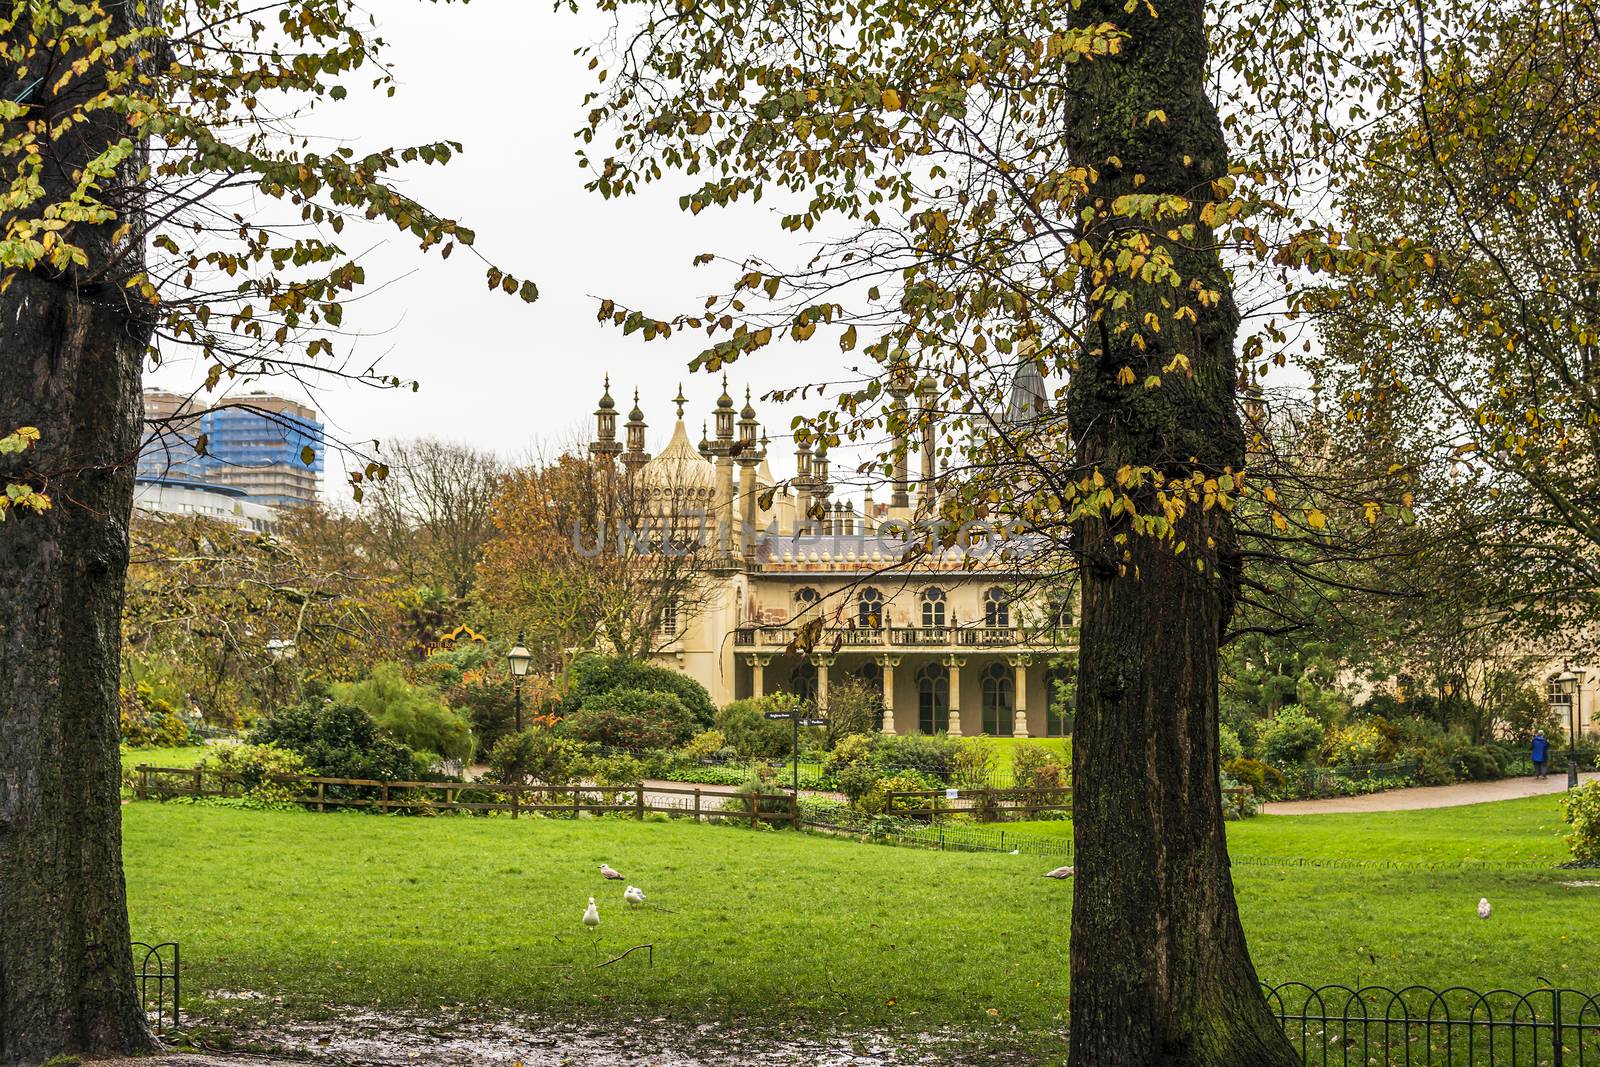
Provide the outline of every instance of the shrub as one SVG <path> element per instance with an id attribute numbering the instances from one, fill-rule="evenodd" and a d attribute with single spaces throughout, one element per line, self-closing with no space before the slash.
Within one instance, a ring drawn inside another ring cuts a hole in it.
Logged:
<path id="1" fill-rule="evenodd" d="M 1235 789 L 1245 784 L 1223 773 L 1220 779 L 1223 813 L 1225 820 L 1233 821 L 1254 816 L 1258 809 L 1257 793 L 1252 786 L 1249 791 L 1242 793 L 1229 793 L 1228 789 Z"/>
<path id="2" fill-rule="evenodd" d="M 688 741 L 694 730 L 695 720 L 688 709 L 672 692 L 629 689 L 616 689 L 588 698 L 578 710 L 566 716 L 565 727 L 574 736 L 586 742 L 627 749 L 675 748 Z"/>
<path id="3" fill-rule="evenodd" d="M 381 729 L 367 712 L 353 705 L 318 701 L 282 708 L 257 723 L 247 739 L 256 744 L 273 744 L 300 754 L 311 771 L 322 776 L 390 781 L 420 778 L 427 773 L 411 749 Z"/>
<path id="4" fill-rule="evenodd" d="M 1600 781 L 1594 781 L 1566 794 L 1562 800 L 1565 820 L 1573 827 L 1567 838 L 1574 860 L 1592 864 L 1600 861 Z"/>
<path id="5" fill-rule="evenodd" d="M 336 701 L 360 707 L 397 740 L 419 753 L 429 753 L 464 765 L 472 759 L 476 744 L 468 720 L 444 703 L 438 692 L 430 687 L 407 683 L 398 664 L 388 663 L 374 667 L 368 677 L 358 682 L 337 684 L 331 688 Z"/>
<path id="6" fill-rule="evenodd" d="M 1336 728 L 1328 734 L 1325 749 L 1330 764 L 1337 766 L 1353 766 L 1382 762 L 1388 746 L 1385 737 L 1376 722 L 1371 719 L 1359 719 L 1344 726 Z"/>
<path id="7" fill-rule="evenodd" d="M 828 755 L 826 765 L 830 772 L 856 765 L 872 763 L 876 741 L 873 736 L 862 733 L 845 735 L 838 740 L 833 749 Z"/>
<path id="8" fill-rule="evenodd" d="M 1035 789 L 1057 788 L 1066 784 L 1070 777 L 1057 754 L 1040 744 L 1025 741 L 1015 744 L 1011 753 L 1013 778 L 1017 787 Z"/>
<path id="9" fill-rule="evenodd" d="M 632 754 L 624 753 L 606 757 L 592 757 L 585 762 L 586 777 L 597 787 L 602 790 L 602 803 L 615 805 L 632 802 L 636 796 L 635 788 L 648 776 L 645 765 Z"/>
<path id="10" fill-rule="evenodd" d="M 867 814 L 893 814 L 888 808 L 888 794 L 895 792 L 918 791 L 939 788 L 939 783 L 916 771 L 904 771 L 898 773 L 881 776 L 867 793 L 863 795 L 857 805 L 858 809 Z M 943 806 L 942 797 L 927 798 L 914 798 L 917 802 L 915 806 Z M 923 805 L 923 800 L 933 800 L 932 805 Z"/>
<path id="11" fill-rule="evenodd" d="M 183 717 L 167 699 L 154 695 L 151 685 L 139 681 L 131 689 L 125 686 L 119 689 L 119 728 L 123 743 L 136 747 L 175 747 L 190 743 L 190 730 Z"/>
<path id="12" fill-rule="evenodd" d="M 1505 768 L 1496 750 L 1487 746 L 1472 746 L 1459 751 L 1451 761 L 1452 767 L 1459 777 L 1472 781 L 1484 781 L 1497 780 L 1504 777 Z"/>
<path id="13" fill-rule="evenodd" d="M 1243 758 L 1244 754 L 1244 749 L 1238 733 L 1229 725 L 1225 723 L 1219 725 L 1219 753 L 1221 762 Z"/>
<path id="14" fill-rule="evenodd" d="M 878 745 L 878 760 L 886 768 L 894 770 L 914 770 L 935 779 L 937 784 L 949 780 L 954 770 L 959 741 L 942 734 L 885 735 Z"/>
<path id="15" fill-rule="evenodd" d="M 1285 777 L 1278 769 L 1262 761 L 1250 759 L 1234 759 L 1223 763 L 1222 770 L 1224 774 L 1240 784 L 1249 786 L 1257 796 L 1265 796 L 1275 794 L 1285 786 Z"/>
<path id="16" fill-rule="evenodd" d="M 756 810 L 762 814 L 792 814 L 794 801 L 787 790 L 778 782 L 776 771 L 773 767 L 762 764 L 754 767 L 738 788 L 740 794 L 756 794 Z M 725 801 L 721 809 L 728 811 L 750 811 L 750 803 L 743 795 Z M 752 825 L 761 826 L 760 822 L 752 820 Z"/>
<path id="17" fill-rule="evenodd" d="M 496 743 L 490 753 L 489 762 L 492 779 L 503 784 L 522 784 L 533 782 L 549 785 L 567 785 L 575 778 L 583 751 L 580 743 L 562 736 L 547 728 L 531 727 L 519 733 L 507 734 Z"/>
<path id="18" fill-rule="evenodd" d="M 878 690 L 853 677 L 846 677 L 829 686 L 827 704 L 826 746 L 831 748 L 843 738 L 854 735 L 867 734 L 877 730 L 881 723 L 882 711 L 881 695 Z"/>
<path id="19" fill-rule="evenodd" d="M 883 771 L 877 767 L 867 763 L 856 763 L 844 767 L 837 775 L 838 790 L 844 794 L 852 807 L 859 807 L 861 801 L 878 783 L 885 775 Z"/>
<path id="20" fill-rule="evenodd" d="M 1300 705 L 1285 705 L 1261 732 L 1261 751 L 1267 762 L 1279 767 L 1285 767 L 1308 762 L 1323 747 L 1324 733 L 1323 726 Z"/>
<path id="21" fill-rule="evenodd" d="M 637 690 L 673 694 L 688 711 L 694 723 L 706 728 L 713 724 L 715 708 L 705 687 L 691 678 L 671 669 L 625 658 L 589 653 L 578 657 L 571 667 L 568 691 L 561 705 L 562 713 L 569 714 L 578 710 L 596 696 L 619 690 Z"/>
<path id="22" fill-rule="evenodd" d="M 775 694 L 764 697 L 736 700 L 724 706 L 716 715 L 716 728 L 724 733 L 727 744 L 742 758 L 774 760 L 789 758 L 793 745 L 793 726 L 789 721 L 765 719 L 765 713 L 769 711 L 800 712 L 806 708 L 804 702 L 789 694 Z M 802 734 L 814 735 L 815 731 L 802 730 Z"/>
<path id="23" fill-rule="evenodd" d="M 263 805 L 277 805 L 290 801 L 298 792 L 292 785 L 274 781 L 278 777 L 302 775 L 306 770 L 304 760 L 298 753 L 269 744 L 251 744 L 236 742 L 226 742 L 212 747 L 198 765 L 204 773 L 236 776 L 247 799 Z"/>
<path id="24" fill-rule="evenodd" d="M 715 760 L 725 747 L 726 739 L 723 731 L 712 729 L 697 733 L 680 751 L 679 755 L 681 759 L 691 762 L 698 763 Z"/>

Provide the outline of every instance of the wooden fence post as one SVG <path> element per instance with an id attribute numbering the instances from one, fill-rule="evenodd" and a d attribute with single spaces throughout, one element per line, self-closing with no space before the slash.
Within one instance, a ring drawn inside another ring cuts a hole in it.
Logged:
<path id="1" fill-rule="evenodd" d="M 138 769 L 138 783 L 136 789 L 136 794 L 140 800 L 148 799 L 148 775 L 149 773 L 147 765 L 141 765 Z"/>
<path id="2" fill-rule="evenodd" d="M 636 805 L 636 809 L 638 820 L 643 821 L 645 814 L 644 786 L 642 782 L 637 786 Z"/>
<path id="3" fill-rule="evenodd" d="M 697 824 L 701 822 L 701 790 L 697 786 L 694 790 L 694 819 Z"/>
<path id="4" fill-rule="evenodd" d="M 319 812 L 325 812 L 326 808 L 325 803 L 325 783 L 320 781 L 317 784 L 317 803 Z"/>
<path id="5" fill-rule="evenodd" d="M 573 816 L 575 822 L 581 817 L 581 810 L 582 794 L 581 787 L 573 787 Z"/>
<path id="6" fill-rule="evenodd" d="M 386 814 L 390 809 L 389 786 L 387 782 L 383 782 L 381 789 L 380 809 Z"/>
<path id="7" fill-rule="evenodd" d="M 758 815 L 757 794 L 753 789 L 747 796 L 747 803 L 748 809 L 750 826 L 755 827 L 759 822 Z"/>
<path id="8" fill-rule="evenodd" d="M 202 793 L 202 771 L 200 767 L 196 766 L 193 771 L 193 778 L 194 782 L 193 789 L 193 795 L 198 798 Z"/>
<path id="9" fill-rule="evenodd" d="M 512 818 L 515 819 L 518 817 L 518 798 L 519 794 L 516 785 L 510 785 L 511 810 Z"/>

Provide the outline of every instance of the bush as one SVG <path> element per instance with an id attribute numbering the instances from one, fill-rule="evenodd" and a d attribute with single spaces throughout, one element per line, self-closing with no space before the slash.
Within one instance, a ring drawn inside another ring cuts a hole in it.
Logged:
<path id="1" fill-rule="evenodd" d="M 861 801 L 878 783 L 885 775 L 883 771 L 877 767 L 867 763 L 856 763 L 843 768 L 837 775 L 838 790 L 845 794 L 851 807 L 858 807 Z"/>
<path id="2" fill-rule="evenodd" d="M 794 800 L 787 789 L 778 782 L 776 769 L 766 765 L 756 765 L 741 783 L 738 791 L 742 794 L 755 794 L 757 798 L 755 802 L 757 811 L 762 814 L 779 815 L 791 815 L 794 810 Z M 750 811 L 750 805 L 744 796 L 738 796 L 725 801 L 721 810 L 730 811 Z M 751 824 L 760 828 L 764 823 L 751 820 Z"/>
<path id="3" fill-rule="evenodd" d="M 711 729 L 696 734 L 680 751 L 679 757 L 687 762 L 699 763 L 714 761 L 726 746 L 726 738 L 721 730 Z"/>
<path id="4" fill-rule="evenodd" d="M 430 687 L 407 683 L 398 664 L 388 663 L 374 667 L 367 678 L 358 682 L 337 684 L 331 688 L 336 701 L 360 707 L 397 740 L 419 753 L 429 753 L 464 765 L 470 762 L 475 750 L 475 741 L 468 720 L 444 703 L 438 692 Z"/>
<path id="5" fill-rule="evenodd" d="M 315 701 L 280 709 L 257 724 L 247 739 L 256 744 L 272 744 L 298 753 L 312 772 L 321 776 L 390 781 L 418 779 L 428 774 L 411 749 L 380 728 L 369 713 L 354 705 Z"/>
<path id="6" fill-rule="evenodd" d="M 1286 767 L 1309 762 L 1325 743 L 1323 726 L 1300 705 L 1285 705 L 1261 732 L 1261 751 L 1266 761 L 1278 767 Z"/>
<path id="7" fill-rule="evenodd" d="M 1011 752 L 1013 778 L 1018 788 L 1037 789 L 1060 788 L 1070 780 L 1069 773 L 1056 753 L 1042 745 L 1024 741 L 1016 744 Z"/>
<path id="8" fill-rule="evenodd" d="M 1250 759 L 1234 759 L 1225 762 L 1222 767 L 1223 773 L 1232 780 L 1250 787 L 1256 796 L 1275 795 L 1284 788 L 1286 778 L 1278 769 L 1262 761 Z"/>
<path id="9" fill-rule="evenodd" d="M 1221 762 L 1243 758 L 1244 750 L 1239 734 L 1229 725 L 1224 723 L 1219 725 L 1219 756 Z"/>
<path id="10" fill-rule="evenodd" d="M 519 733 L 507 734 L 496 743 L 490 753 L 489 763 L 493 780 L 503 784 L 522 784 L 533 782 L 549 785 L 566 785 L 574 780 L 583 753 L 582 746 L 577 741 L 560 736 L 549 728 L 531 727 Z"/>
<path id="11" fill-rule="evenodd" d="M 997 768 L 998 762 L 993 744 L 984 737 L 962 738 L 958 743 L 951 778 L 952 784 L 964 789 L 978 789 L 992 786 L 994 773 Z"/>
<path id="12" fill-rule="evenodd" d="M 1594 781 L 1566 794 L 1562 801 L 1565 819 L 1573 828 L 1567 838 L 1574 860 L 1585 863 L 1600 863 L 1600 781 Z"/>
<path id="13" fill-rule="evenodd" d="M 306 773 L 305 761 L 298 753 L 269 744 L 251 744 L 236 742 L 226 742 L 212 747 L 198 765 L 205 774 L 230 775 L 236 777 L 247 799 L 263 805 L 277 805 L 289 802 L 299 792 L 291 785 L 274 781 L 278 777 L 298 776 Z"/>
<path id="14" fill-rule="evenodd" d="M 694 731 L 695 721 L 689 709 L 672 692 L 630 689 L 616 689 L 588 698 L 582 706 L 565 718 L 563 727 L 574 736 L 586 742 L 625 749 L 677 748 L 689 740 Z"/>
<path id="15" fill-rule="evenodd" d="M 715 708 L 705 687 L 689 677 L 671 669 L 620 657 L 590 653 L 578 657 L 571 668 L 568 691 L 560 707 L 565 715 L 579 710 L 597 696 L 619 690 L 630 690 L 669 693 L 675 696 L 688 711 L 694 723 L 702 727 L 712 726 L 715 715 Z"/>
<path id="16" fill-rule="evenodd" d="M 878 746 L 878 761 L 886 768 L 893 770 L 912 770 L 931 777 L 938 784 L 949 780 L 954 771 L 959 741 L 942 734 L 884 735 Z"/>
<path id="17" fill-rule="evenodd" d="M 1329 763 L 1336 766 L 1353 766 L 1383 762 L 1385 756 L 1393 753 L 1376 721 L 1369 719 L 1359 719 L 1342 727 L 1335 728 L 1328 735 L 1325 748 Z"/>
<path id="18" fill-rule="evenodd" d="M 726 742 L 741 758 L 775 760 L 789 758 L 793 745 L 793 726 L 788 720 L 769 720 L 764 717 L 767 711 L 803 712 L 806 704 L 791 694 L 774 694 L 765 697 L 736 700 L 724 706 L 716 715 L 716 728 L 725 735 Z M 815 736 L 815 729 L 801 731 L 803 735 Z"/>
<path id="19" fill-rule="evenodd" d="M 826 766 L 829 772 L 834 772 L 851 766 L 872 763 L 876 741 L 872 735 L 861 733 L 845 735 L 838 740 L 826 760 Z"/>
<path id="20" fill-rule="evenodd" d="M 939 783 L 916 771 L 908 771 L 879 777 L 870 790 L 862 796 L 856 806 L 861 811 L 867 814 L 894 814 L 888 810 L 888 794 L 894 792 L 927 790 L 939 788 Z M 921 798 L 932 799 L 934 807 L 942 806 L 942 798 Z"/>
<path id="21" fill-rule="evenodd" d="M 1472 781 L 1484 781 L 1497 780 L 1505 776 L 1505 766 L 1498 751 L 1488 746 L 1472 746 L 1459 751 L 1451 761 L 1453 769 L 1459 777 Z"/>
<path id="22" fill-rule="evenodd" d="M 856 678 L 846 676 L 830 686 L 828 691 L 827 710 L 826 744 L 830 749 L 844 737 L 872 733 L 880 727 L 882 716 L 881 692 Z"/>
<path id="23" fill-rule="evenodd" d="M 125 686 L 119 689 L 119 725 L 122 742 L 134 747 L 174 747 L 191 743 L 189 727 L 184 718 L 167 699 L 154 695 L 151 686 L 144 682 L 137 682 L 131 689 Z"/>
<path id="24" fill-rule="evenodd" d="M 1233 821 L 1254 816 L 1258 809 L 1257 792 L 1250 786 L 1250 791 L 1243 793 L 1229 793 L 1228 789 L 1235 789 L 1242 785 L 1247 785 L 1223 773 L 1220 779 L 1223 813 L 1225 820 Z"/>

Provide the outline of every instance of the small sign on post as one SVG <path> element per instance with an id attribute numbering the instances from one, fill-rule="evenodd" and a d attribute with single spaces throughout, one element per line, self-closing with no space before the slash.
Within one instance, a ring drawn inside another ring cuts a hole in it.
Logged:
<path id="1" fill-rule="evenodd" d="M 954 800 L 959 798 L 959 788 L 947 788 L 945 791 L 945 798 L 948 800 Z"/>
<path id="2" fill-rule="evenodd" d="M 769 711 L 765 713 L 765 718 L 769 720 L 786 720 L 791 717 L 791 713 L 787 712 L 779 712 Z"/>

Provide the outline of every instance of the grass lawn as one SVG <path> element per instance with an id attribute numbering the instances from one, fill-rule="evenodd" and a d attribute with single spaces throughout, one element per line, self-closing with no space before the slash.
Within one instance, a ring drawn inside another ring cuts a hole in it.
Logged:
<path id="1" fill-rule="evenodd" d="M 984 734 L 984 739 L 989 742 L 994 751 L 997 768 L 1010 770 L 1012 763 L 1012 753 L 1017 744 L 1027 743 L 1037 745 L 1057 754 L 1064 754 L 1067 738 L 1033 738 L 991 737 Z"/>
<path id="2" fill-rule="evenodd" d="M 131 747 L 123 744 L 120 751 L 123 771 L 131 770 L 141 764 L 159 767 L 190 767 L 199 762 L 207 753 L 207 745 L 195 745 L 176 747 Z"/>
<path id="3" fill-rule="evenodd" d="M 1427 864 L 1554 865 L 1571 859 L 1564 838 L 1569 828 L 1562 819 L 1559 796 L 1552 795 L 1429 810 L 1305 816 L 1261 816 L 1227 824 L 1230 853 L 1240 859 L 1299 857 L 1311 859 Z M 1071 837 L 1071 823 L 1066 821 L 1004 823 L 1003 829 L 1047 836 Z"/>
<path id="4" fill-rule="evenodd" d="M 183 942 L 188 996 L 249 989 L 284 998 L 249 1009 L 312 1016 L 329 1005 L 432 1006 L 463 1003 L 535 1010 L 584 1007 L 586 1016 L 669 1011 L 676 1020 L 729 1018 L 815 1028 L 961 1029 L 978 1041 L 1060 1051 L 1072 883 L 1044 880 L 1039 858 L 919 851 L 810 836 L 669 822 L 417 818 L 258 811 L 143 801 L 123 809 L 127 881 L 135 937 Z M 1425 983 L 1534 988 L 1537 974 L 1580 989 L 1600 986 L 1600 957 L 1583 947 L 1600 891 L 1565 888 L 1557 870 L 1429 871 L 1243 866 L 1236 871 L 1241 906 L 1259 972 L 1269 981 Z M 1233 828 L 1263 854 L 1352 856 L 1427 846 L 1448 857 L 1482 834 L 1518 855 L 1558 858 L 1552 800 L 1540 798 L 1465 809 L 1385 815 L 1262 818 Z M 595 870 L 609 861 L 667 910 L 624 908 L 619 883 L 604 883 Z M 610 955 L 645 941 L 656 945 L 653 971 L 634 958 L 596 972 L 596 950 Z M 603 916 L 597 947 L 577 921 L 591 893 Z M 1474 915 L 1480 895 L 1496 904 L 1491 922 Z"/>

